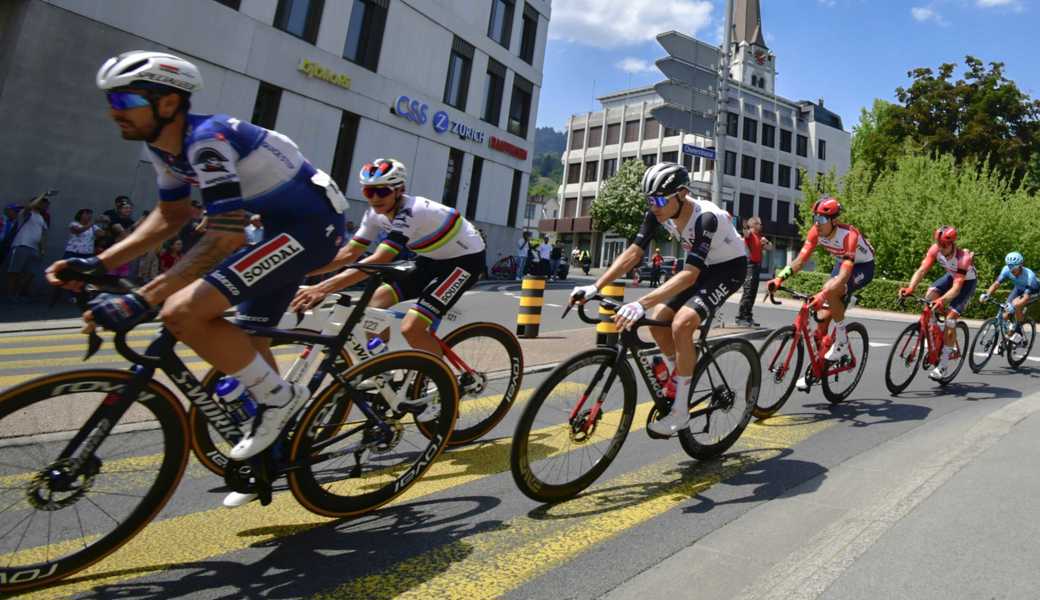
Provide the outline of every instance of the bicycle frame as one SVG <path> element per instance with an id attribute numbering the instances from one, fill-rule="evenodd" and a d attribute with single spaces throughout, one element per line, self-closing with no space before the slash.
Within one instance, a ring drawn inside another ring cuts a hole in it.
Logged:
<path id="1" fill-rule="evenodd" d="M 780 373 L 785 373 L 789 370 L 791 361 L 799 344 L 804 344 L 807 352 L 812 376 L 819 380 L 856 368 L 858 364 L 858 358 L 850 351 L 850 360 L 844 364 L 836 363 L 830 368 L 825 370 L 827 363 L 824 356 L 830 345 L 829 340 L 820 340 L 815 332 L 811 332 L 809 320 L 811 316 L 815 319 L 811 305 L 812 297 L 796 293 L 804 302 L 793 322 L 794 331 L 793 340 L 786 352 Z M 774 370 L 781 351 L 779 348 L 770 363 L 770 371 Z"/>

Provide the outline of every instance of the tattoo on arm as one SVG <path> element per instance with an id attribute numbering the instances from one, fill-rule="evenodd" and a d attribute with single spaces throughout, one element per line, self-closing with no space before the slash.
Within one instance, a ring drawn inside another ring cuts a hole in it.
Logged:
<path id="1" fill-rule="evenodd" d="M 188 253 L 167 272 L 168 276 L 175 277 L 187 281 L 193 281 L 210 272 L 218 264 L 232 252 L 227 247 L 218 243 L 218 240 L 207 235 L 197 242 Z"/>

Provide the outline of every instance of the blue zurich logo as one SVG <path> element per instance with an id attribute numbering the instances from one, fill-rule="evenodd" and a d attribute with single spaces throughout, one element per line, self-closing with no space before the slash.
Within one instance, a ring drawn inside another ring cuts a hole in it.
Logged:
<path id="1" fill-rule="evenodd" d="M 435 131 L 440 134 L 446 132 L 450 126 L 450 119 L 448 115 L 445 111 L 438 111 L 433 116 L 432 124 Z"/>

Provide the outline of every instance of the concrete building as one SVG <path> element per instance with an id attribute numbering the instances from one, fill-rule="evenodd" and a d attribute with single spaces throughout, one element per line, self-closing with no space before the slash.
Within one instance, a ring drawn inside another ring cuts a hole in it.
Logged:
<path id="1" fill-rule="evenodd" d="M 79 208 L 109 209 L 116 194 L 131 195 L 137 216 L 157 201 L 153 171 L 142 144 L 125 142 L 109 119 L 104 98 L 94 85 L 95 72 L 106 58 L 130 49 L 157 49 L 179 54 L 199 65 L 206 85 L 193 98 L 193 112 L 231 114 L 289 135 L 316 166 L 332 174 L 351 201 L 350 217 L 359 220 L 365 205 L 355 176 L 362 164 L 377 157 L 396 157 L 408 164 L 411 192 L 456 206 L 489 235 L 489 260 L 512 251 L 524 216 L 551 0 L 176 0 L 6 0 L 0 4 L 0 166 L 4 202 L 21 201 L 51 187 L 62 191 L 52 204 L 53 223 L 46 258 L 60 257 L 73 213 Z"/>
<path id="2" fill-rule="evenodd" d="M 802 197 L 800 171 L 813 175 L 834 171 L 839 177 L 849 169 L 851 134 L 844 130 L 840 117 L 825 108 L 822 98 L 816 102 L 790 100 L 775 94 L 776 60 L 764 43 L 757 0 L 737 0 L 730 87 L 725 107 L 723 139 L 724 155 L 715 158 L 723 163 L 721 200 L 725 208 L 739 220 L 758 215 L 763 220 L 765 234 L 778 245 L 767 259 L 766 269 L 786 262 L 789 252 L 799 244 L 794 208 Z M 541 221 L 542 231 L 556 231 L 565 242 L 592 249 L 595 265 L 608 265 L 629 243 L 611 232 L 594 231 L 589 209 L 604 182 L 616 173 L 619 165 L 626 160 L 640 160 L 648 166 L 660 161 L 681 162 L 691 171 L 694 194 L 708 199 L 717 162 L 682 153 L 683 143 L 710 149 L 713 139 L 663 127 L 651 116 L 650 109 L 663 102 L 651 86 L 601 96 L 601 111 L 572 115 L 567 125 L 567 146 L 562 156 L 565 179 L 559 190 L 560 218 Z M 666 254 L 680 255 L 676 246 L 661 249 Z"/>

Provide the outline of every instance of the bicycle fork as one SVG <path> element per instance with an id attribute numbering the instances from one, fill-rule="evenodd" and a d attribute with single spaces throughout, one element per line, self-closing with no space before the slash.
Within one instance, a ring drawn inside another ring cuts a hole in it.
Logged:
<path id="1" fill-rule="evenodd" d="M 583 441 L 592 435 L 598 422 L 602 415 L 602 405 L 609 390 L 614 382 L 619 365 L 615 363 L 611 369 L 603 386 L 592 406 L 584 411 L 582 410 L 594 390 L 608 368 L 608 363 L 602 363 L 569 415 L 568 421 L 571 427 L 572 435 L 576 441 Z M 619 357 L 618 361 L 624 359 Z"/>

